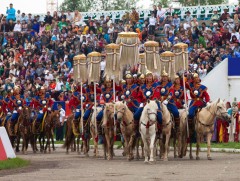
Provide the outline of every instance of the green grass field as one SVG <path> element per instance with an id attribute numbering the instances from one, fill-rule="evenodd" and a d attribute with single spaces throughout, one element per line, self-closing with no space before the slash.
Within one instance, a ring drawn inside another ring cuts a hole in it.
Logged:
<path id="1" fill-rule="evenodd" d="M 0 161 L 0 170 L 9 169 L 19 168 L 21 167 L 28 166 L 30 163 L 30 161 L 19 158 L 13 158 L 15 159 L 10 159 L 2 161 Z"/>

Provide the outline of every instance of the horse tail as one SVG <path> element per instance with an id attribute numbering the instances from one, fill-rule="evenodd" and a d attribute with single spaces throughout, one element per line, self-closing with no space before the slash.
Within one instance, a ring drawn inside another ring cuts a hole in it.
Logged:
<path id="1" fill-rule="evenodd" d="M 74 138 L 74 134 L 72 133 L 71 122 L 69 119 L 67 121 L 65 135 L 65 141 L 62 147 L 63 148 L 69 148 Z"/>

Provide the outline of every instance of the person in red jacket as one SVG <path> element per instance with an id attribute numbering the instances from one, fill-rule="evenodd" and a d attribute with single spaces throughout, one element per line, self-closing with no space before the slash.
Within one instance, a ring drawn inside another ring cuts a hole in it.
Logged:
<path id="1" fill-rule="evenodd" d="M 188 118 L 189 116 L 189 123 L 194 118 L 196 110 L 199 108 L 204 107 L 207 105 L 209 105 L 210 97 L 207 91 L 207 87 L 199 83 L 201 82 L 201 81 L 197 73 L 194 73 L 193 78 L 193 82 L 189 84 L 190 83 L 186 83 L 186 87 L 190 90 L 190 95 L 192 99 L 192 100 L 189 107 L 189 113 Z"/>
<path id="2" fill-rule="evenodd" d="M 133 78 L 132 74 L 128 73 L 127 73 L 125 77 L 126 79 L 126 84 L 122 85 L 122 95 L 120 96 L 121 100 L 123 100 L 127 102 L 127 105 L 130 110 L 134 113 L 136 112 L 139 106 L 139 103 L 137 99 L 138 97 L 138 92 L 139 88 L 138 85 L 133 82 Z"/>
<path id="3" fill-rule="evenodd" d="M 147 100 L 158 100 L 160 97 L 160 91 L 157 85 L 159 84 L 156 82 L 154 82 L 154 77 L 152 72 L 148 71 L 147 70 L 146 77 L 146 84 L 145 84 L 139 88 L 138 97 L 138 101 L 140 104 L 139 108 L 138 109 L 134 114 L 134 119 L 137 121 L 139 121 L 143 110 L 144 105 L 146 104 Z M 162 116 L 161 112 L 160 103 L 157 103 L 159 108 L 157 114 L 158 121 L 161 125 L 162 121 Z"/>
<path id="4" fill-rule="evenodd" d="M 175 79 L 173 84 L 173 88 L 174 92 L 172 97 L 174 101 L 174 102 L 178 109 L 182 109 L 185 108 L 186 105 L 184 104 L 186 104 L 184 98 L 184 89 L 182 85 L 181 87 L 181 83 L 180 78 L 177 74 L 175 77 Z"/>

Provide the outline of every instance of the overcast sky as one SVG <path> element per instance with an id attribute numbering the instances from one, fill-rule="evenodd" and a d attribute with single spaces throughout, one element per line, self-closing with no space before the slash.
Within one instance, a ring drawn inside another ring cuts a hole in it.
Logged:
<path id="1" fill-rule="evenodd" d="M 13 3 L 13 5 L 16 10 L 20 10 L 22 12 L 35 14 L 42 13 L 46 13 L 46 0 L 0 0 L 1 3 L 0 8 L 0 13 L 3 14 L 1 13 L 5 14 L 6 12 L 6 7 L 9 7 L 9 4 L 12 3 Z M 145 7 L 149 5 L 150 0 L 138 0 L 142 2 L 140 4 L 146 5 L 145 6 Z M 238 1 L 236 0 L 229 0 L 231 4 L 232 3 L 236 3 Z M 60 4 L 65 0 L 58 0 L 59 4 Z"/>

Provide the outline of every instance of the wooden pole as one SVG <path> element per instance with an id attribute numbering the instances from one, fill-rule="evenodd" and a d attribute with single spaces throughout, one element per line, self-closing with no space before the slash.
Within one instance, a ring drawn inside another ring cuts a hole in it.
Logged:
<path id="1" fill-rule="evenodd" d="M 94 113 L 93 117 L 94 115 L 94 120 L 95 128 L 96 138 L 94 139 L 96 139 L 98 135 L 97 128 L 96 112 L 97 108 L 96 110 L 96 98 L 97 100 L 96 91 L 96 82 L 94 82 Z"/>
<path id="2" fill-rule="evenodd" d="M 83 89 L 82 80 L 80 83 L 80 87 L 81 91 L 80 89 L 81 93 L 80 95 L 81 97 L 81 121 L 80 119 L 81 123 L 80 122 L 81 125 L 81 129 L 82 135 L 84 130 L 83 123 L 83 113 L 84 115 L 83 110 Z"/>
<path id="3" fill-rule="evenodd" d="M 186 114 L 188 110 L 188 105 L 186 93 L 186 88 L 185 81 L 184 72 L 183 73 L 183 82 L 184 92 L 184 96 L 185 106 L 186 104 L 185 108 Z M 186 59 L 185 55 L 185 51 L 183 47 L 182 51 L 184 66 L 184 71 L 186 70 L 187 70 L 186 68 L 186 64 L 185 57 Z M 188 115 L 186 116 L 187 130 L 187 135 L 189 138 L 189 128 L 188 119 Z"/>
<path id="4" fill-rule="evenodd" d="M 116 95 L 115 84 L 115 77 L 113 77 L 113 94 L 114 98 L 113 96 L 114 106 L 114 137 L 115 139 L 117 134 L 116 131 L 116 126 L 115 113 L 115 104 L 116 98 L 115 100 Z"/>

